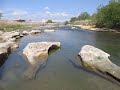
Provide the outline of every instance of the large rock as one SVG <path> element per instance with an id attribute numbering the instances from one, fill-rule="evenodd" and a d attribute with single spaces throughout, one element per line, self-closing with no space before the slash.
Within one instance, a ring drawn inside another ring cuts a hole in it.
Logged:
<path id="1" fill-rule="evenodd" d="M 12 32 L 7 32 L 3 33 L 3 36 L 10 37 L 8 38 L 13 38 L 20 35 L 20 32 L 14 31 L 10 31 Z"/>
<path id="2" fill-rule="evenodd" d="M 20 37 L 20 32 L 12 31 L 10 32 L 6 32 L 2 34 L 2 38 L 5 39 L 2 41 L 7 41 L 12 38 L 18 39 L 19 35 Z"/>
<path id="3" fill-rule="evenodd" d="M 18 44 L 14 42 L 10 41 L 6 41 L 8 42 L 0 43 L 0 49 L 3 48 L 9 49 L 10 47 L 10 51 L 11 53 L 12 49 L 14 49 L 18 47 Z"/>
<path id="4" fill-rule="evenodd" d="M 19 45 L 15 42 L 17 38 L 18 40 L 20 37 L 20 33 L 16 31 L 12 31 L 10 32 L 1 32 L 2 34 L 0 36 L 0 65 L 2 65 L 3 64 L 10 53 L 11 52 L 15 50 L 16 50 L 16 49 L 18 46 Z"/>
<path id="5" fill-rule="evenodd" d="M 29 66 L 26 72 L 25 73 L 26 78 L 27 76 L 27 79 L 31 79 L 35 77 L 36 73 L 40 66 L 42 64 L 47 60 L 48 56 L 48 54 L 49 50 L 59 48 L 60 46 L 60 42 L 38 42 L 34 43 L 29 43 L 25 48 L 23 51 L 23 54 L 24 56 L 27 60 L 29 64 Z"/>
<path id="6" fill-rule="evenodd" d="M 120 67 L 116 65 L 109 60 L 110 55 L 107 53 L 99 49 L 89 45 L 85 45 L 85 47 L 84 45 L 79 53 L 80 59 L 81 59 L 84 66 L 90 68 L 95 71 L 99 71 L 105 74 L 110 76 L 118 81 L 120 81 Z"/>
<path id="7" fill-rule="evenodd" d="M 10 52 L 14 51 L 18 46 L 18 44 L 14 42 L 10 41 L 6 41 L 8 42 L 0 43 L 0 66 L 4 63 Z"/>

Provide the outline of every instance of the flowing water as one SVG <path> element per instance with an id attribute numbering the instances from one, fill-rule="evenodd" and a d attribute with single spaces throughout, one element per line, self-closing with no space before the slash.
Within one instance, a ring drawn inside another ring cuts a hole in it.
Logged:
<path id="1" fill-rule="evenodd" d="M 98 75 L 86 70 L 79 66 L 80 62 L 81 61 L 76 60 L 76 57 L 80 50 L 82 46 L 87 44 L 92 45 L 103 50 L 111 55 L 110 60 L 111 58 L 111 61 L 120 66 L 120 34 L 118 34 L 110 32 L 101 32 L 89 31 L 78 29 L 75 30 L 62 28 L 58 28 L 56 32 L 44 32 L 37 35 L 31 36 L 26 36 L 19 40 L 19 48 L 14 52 L 10 54 L 8 58 L 4 64 L 0 69 L 0 90 L 120 90 L 120 86 L 115 83 L 103 78 Z M 28 43 L 33 42 L 40 42 L 42 41 L 57 41 L 61 42 L 61 48 L 51 52 L 49 56 L 45 66 L 39 69 L 35 79 L 31 80 L 25 80 L 23 77 L 24 72 L 27 68 L 27 64 L 25 60 L 22 58 L 21 53 L 22 51 Z"/>

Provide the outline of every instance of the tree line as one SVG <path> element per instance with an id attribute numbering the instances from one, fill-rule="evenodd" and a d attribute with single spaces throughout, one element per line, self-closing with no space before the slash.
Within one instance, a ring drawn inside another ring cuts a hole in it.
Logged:
<path id="1" fill-rule="evenodd" d="M 98 7 L 96 12 L 91 15 L 87 12 L 83 12 L 77 17 L 73 17 L 69 20 L 71 21 L 66 21 L 65 24 L 73 23 L 77 21 L 87 20 L 90 21 L 94 26 L 95 24 L 97 28 L 98 27 L 102 28 L 102 27 L 114 29 L 120 29 L 120 0 L 110 0 L 109 4 L 105 6 L 100 6 Z"/>

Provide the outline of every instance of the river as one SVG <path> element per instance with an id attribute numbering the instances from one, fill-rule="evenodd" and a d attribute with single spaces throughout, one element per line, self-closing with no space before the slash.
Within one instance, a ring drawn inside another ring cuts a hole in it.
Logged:
<path id="1" fill-rule="evenodd" d="M 20 39 L 19 44 L 19 48 L 14 52 L 10 54 L 8 58 L 4 64 L 0 69 L 0 90 L 120 90 L 120 86 L 119 86 L 113 82 L 110 81 L 84 69 L 79 66 L 80 62 L 76 58 L 82 46 L 87 45 L 92 45 L 103 50 L 111 55 L 110 60 L 114 63 L 120 66 L 120 34 L 115 33 L 111 32 L 99 32 L 84 30 L 80 29 L 60 28 L 55 28 L 58 29 L 54 32 L 45 32 L 32 36 L 26 36 Z M 22 51 L 28 43 L 33 42 L 40 42 L 43 41 L 57 41 L 61 42 L 61 48 L 54 51 L 50 53 L 47 61 L 45 66 L 40 68 L 34 80 L 24 80 L 23 78 L 23 74 L 26 69 L 28 64 L 25 61 L 21 55 Z"/>

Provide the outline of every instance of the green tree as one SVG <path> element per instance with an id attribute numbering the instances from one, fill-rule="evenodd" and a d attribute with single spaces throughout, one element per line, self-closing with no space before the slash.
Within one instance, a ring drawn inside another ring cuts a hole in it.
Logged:
<path id="1" fill-rule="evenodd" d="M 113 28 L 120 28 L 120 3 L 115 1 L 111 1 L 108 5 L 100 7 L 97 11 L 96 20 L 97 21 L 96 24 L 98 27 L 102 27 Z"/>
<path id="2" fill-rule="evenodd" d="M 53 23 L 53 21 L 51 20 L 49 20 L 45 23 Z"/>
<path id="3" fill-rule="evenodd" d="M 120 0 L 110 0 L 109 3 L 118 2 L 120 2 Z"/>
<path id="4" fill-rule="evenodd" d="M 78 17 L 79 20 L 85 20 L 90 19 L 90 15 L 86 12 L 82 12 Z"/>
<path id="5" fill-rule="evenodd" d="M 70 21 L 72 23 L 78 20 L 78 18 L 76 17 L 72 17 Z"/>
<path id="6" fill-rule="evenodd" d="M 96 19 L 96 15 L 98 14 L 94 13 L 93 14 L 90 18 L 92 26 L 93 25 L 95 25 L 97 20 Z"/>
<path id="7" fill-rule="evenodd" d="M 66 20 L 64 24 L 66 25 L 69 24 L 68 20 L 67 22 Z"/>

